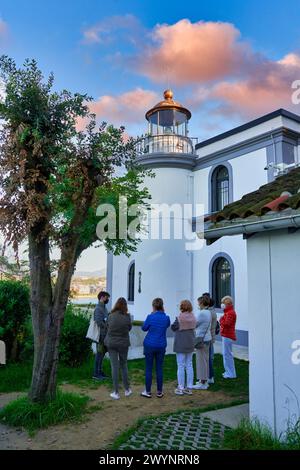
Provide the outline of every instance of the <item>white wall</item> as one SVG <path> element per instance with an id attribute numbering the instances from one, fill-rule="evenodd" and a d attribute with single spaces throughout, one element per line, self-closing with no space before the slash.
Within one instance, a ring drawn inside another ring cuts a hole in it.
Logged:
<path id="1" fill-rule="evenodd" d="M 237 320 L 236 329 L 248 331 L 248 300 L 247 277 L 247 261 L 246 244 L 241 235 L 238 236 L 224 237 L 209 246 L 204 246 L 202 250 L 195 252 L 194 257 L 194 301 L 204 292 L 209 290 L 209 280 L 210 276 L 209 269 L 210 263 L 213 257 L 219 253 L 226 253 L 232 259 L 234 266 L 234 301 L 237 314 Z"/>
<path id="2" fill-rule="evenodd" d="M 233 200 L 235 201 L 240 199 L 243 195 L 256 190 L 262 185 L 268 183 L 268 178 L 267 171 L 264 169 L 267 163 L 266 148 L 262 148 L 255 151 L 243 154 L 239 157 L 229 159 L 228 162 L 232 167 L 233 189 Z M 202 203 L 205 207 L 205 213 L 208 213 L 209 209 L 209 190 L 211 169 L 217 165 L 212 160 L 212 166 L 207 167 L 193 172 L 194 176 L 194 203 Z"/>
<path id="3" fill-rule="evenodd" d="M 293 350 L 291 346 L 295 340 L 300 340 L 300 328 L 299 305 L 300 279 L 299 273 L 300 259 L 300 232 L 291 233 L 281 230 L 254 236 L 247 240 L 248 264 L 249 319 L 250 389 L 250 416 L 258 416 L 260 420 L 267 421 L 278 434 L 286 429 L 288 418 L 300 417 L 299 403 L 300 399 L 300 364 L 296 365 L 292 361 Z"/>
<path id="4" fill-rule="evenodd" d="M 211 167 L 207 167 L 200 170 L 194 171 L 194 203 L 203 204 L 204 204 L 205 209 L 204 210 L 205 213 L 208 213 L 208 209 L 209 205 L 208 201 L 209 193 L 208 189 L 209 181 L 209 176 Z"/>
<path id="5" fill-rule="evenodd" d="M 233 200 L 239 200 L 244 195 L 256 190 L 262 185 L 268 183 L 267 172 L 264 168 L 267 163 L 266 148 L 262 148 L 257 150 L 229 160 L 232 167 L 233 175 Z"/>
<path id="6" fill-rule="evenodd" d="M 185 239 L 175 240 L 171 238 L 167 240 L 160 239 L 156 240 L 150 239 L 144 240 L 139 244 L 138 251 L 129 258 L 122 256 L 113 257 L 113 278 L 112 301 L 121 296 L 127 297 L 127 279 L 128 267 L 131 261 L 135 259 L 135 299 L 134 304 L 130 304 L 130 311 L 136 320 L 142 320 L 151 310 L 151 304 L 154 297 L 162 297 L 165 302 L 165 309 L 173 319 L 177 314 L 180 300 L 191 297 L 191 257 L 185 248 Z M 151 203 L 168 204 L 178 203 L 181 205 L 192 202 L 193 190 L 193 176 L 190 171 L 176 168 L 160 168 L 155 170 L 156 178 L 148 178 L 145 182 L 152 196 Z M 142 274 L 141 293 L 138 292 L 138 272 Z"/>

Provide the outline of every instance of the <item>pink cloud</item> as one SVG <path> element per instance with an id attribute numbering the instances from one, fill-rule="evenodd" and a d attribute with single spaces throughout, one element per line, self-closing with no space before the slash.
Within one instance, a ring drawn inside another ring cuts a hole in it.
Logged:
<path id="1" fill-rule="evenodd" d="M 159 97 L 157 93 L 150 90 L 146 90 L 141 88 L 134 88 L 136 89 L 117 95 L 103 95 L 95 101 L 90 103 L 89 106 L 90 112 L 94 113 L 99 121 L 104 121 L 118 125 L 122 125 L 127 126 L 127 124 L 139 123 L 143 123 L 145 112 L 159 100 Z M 78 122 L 78 128 L 83 129 L 85 122 L 83 119 Z"/>
<path id="2" fill-rule="evenodd" d="M 300 56 L 294 53 L 286 55 L 283 59 L 276 62 L 267 61 L 262 64 L 258 64 L 253 68 L 251 76 L 243 80 L 232 82 L 222 82 L 214 86 L 210 93 L 209 97 L 215 99 L 220 100 L 224 106 L 223 110 L 225 114 L 234 113 L 238 113 L 246 117 L 251 117 L 269 112 L 280 107 L 286 107 L 297 112 L 299 111 L 292 103 L 291 97 L 293 92 L 291 85 L 293 81 L 300 78 Z"/>
<path id="3" fill-rule="evenodd" d="M 152 39 L 154 44 L 141 52 L 133 59 L 138 71 L 157 82 L 165 81 L 168 74 L 173 84 L 199 83 L 223 78 L 232 74 L 240 74 L 245 68 L 249 68 L 253 59 L 251 49 L 247 43 L 239 41 L 240 33 L 232 24 L 219 22 L 207 22 L 201 21 L 194 23 L 187 19 L 183 19 L 172 25 L 157 25 L 152 33 Z"/>
<path id="4" fill-rule="evenodd" d="M 246 41 L 242 40 L 240 32 L 233 24 L 222 22 L 192 22 L 188 19 L 183 19 L 173 24 L 156 25 L 152 30 L 145 31 L 137 18 L 132 15 L 110 17 L 86 30 L 84 36 L 87 43 L 101 43 L 115 39 L 114 33 L 119 35 L 119 29 L 136 45 L 136 54 L 128 55 L 118 52 L 111 57 L 113 64 L 128 68 L 132 71 L 146 76 L 152 81 L 184 87 L 186 96 L 185 105 L 197 112 L 202 105 L 211 104 L 209 113 L 217 110 L 219 115 L 235 114 L 247 118 L 268 112 L 280 107 L 285 107 L 298 112 L 291 100 L 292 91 L 291 87 L 292 81 L 300 79 L 300 54 L 292 50 L 279 60 L 275 61 L 258 52 Z M 136 89 L 118 96 L 106 95 L 99 98 L 91 107 L 98 116 L 111 122 L 126 123 L 141 122 L 145 111 L 160 97 L 148 90 Z M 131 105 L 137 97 L 136 107 Z"/>

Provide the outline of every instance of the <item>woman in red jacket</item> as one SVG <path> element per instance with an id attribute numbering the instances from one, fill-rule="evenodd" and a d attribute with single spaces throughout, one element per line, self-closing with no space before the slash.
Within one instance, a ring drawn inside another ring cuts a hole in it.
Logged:
<path id="1" fill-rule="evenodd" d="M 226 295 L 221 301 L 221 308 L 223 308 L 224 312 L 223 316 L 220 319 L 220 327 L 221 329 L 220 333 L 222 337 L 222 344 L 223 362 L 225 371 L 222 376 L 227 379 L 231 379 L 236 378 L 236 373 L 233 354 L 232 351 L 232 345 L 233 341 L 236 341 L 236 334 L 235 330 L 236 318 L 236 313 L 234 309 L 232 297 Z"/>

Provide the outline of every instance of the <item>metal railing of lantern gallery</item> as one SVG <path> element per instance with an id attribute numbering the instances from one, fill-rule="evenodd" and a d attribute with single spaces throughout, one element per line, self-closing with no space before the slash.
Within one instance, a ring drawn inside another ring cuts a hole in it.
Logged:
<path id="1" fill-rule="evenodd" d="M 195 154 L 195 145 L 198 141 L 198 138 L 191 138 L 184 136 L 176 134 L 160 134 L 156 135 L 149 135 L 138 139 L 136 146 L 137 155 L 160 153 L 166 154 L 171 153 L 176 153 Z"/>

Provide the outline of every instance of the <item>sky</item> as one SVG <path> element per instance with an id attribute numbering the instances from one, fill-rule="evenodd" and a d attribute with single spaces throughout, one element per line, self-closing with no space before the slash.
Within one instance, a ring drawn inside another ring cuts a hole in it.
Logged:
<path id="1" fill-rule="evenodd" d="M 53 0 L 46 2 L 35 0 L 0 0 L 0 53 L 13 57 L 20 66 L 27 57 L 36 59 L 45 75 L 54 72 L 56 88 L 86 93 L 94 98 L 91 108 L 99 120 L 124 125 L 129 135 L 140 135 L 146 131 L 145 112 L 161 99 L 163 91 L 170 86 L 173 90 L 175 98 L 191 110 L 190 136 L 205 139 L 281 107 L 300 114 L 300 105 L 291 104 L 291 82 L 300 79 L 300 6 L 297 0 L 282 1 L 234 0 L 206 2 L 201 1 L 131 0 Z M 101 269 L 105 263 L 105 251 L 91 249 L 79 263 L 79 269 L 88 270 Z"/>

